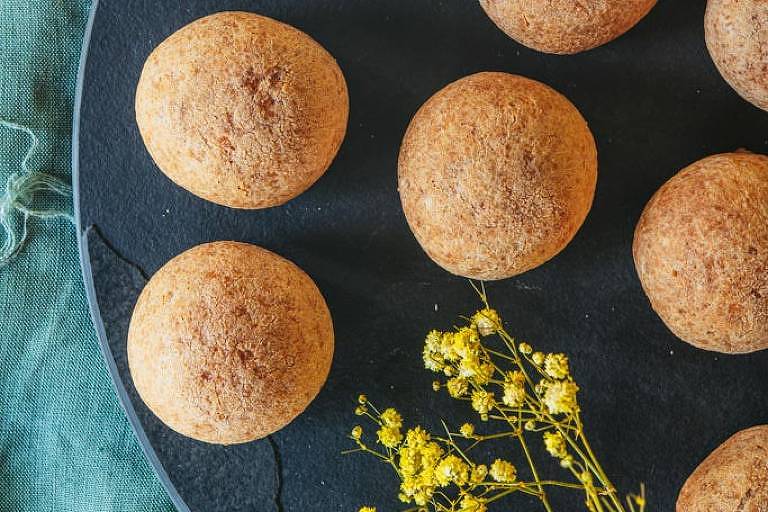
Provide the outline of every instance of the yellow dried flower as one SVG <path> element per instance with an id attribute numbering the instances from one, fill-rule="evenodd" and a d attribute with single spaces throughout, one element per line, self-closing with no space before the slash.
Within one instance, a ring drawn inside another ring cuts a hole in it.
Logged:
<path id="1" fill-rule="evenodd" d="M 431 330 L 427 335 L 425 339 L 425 346 L 431 350 L 438 351 L 440 347 L 442 338 L 442 332 L 435 330 Z"/>
<path id="2" fill-rule="evenodd" d="M 543 437 L 546 450 L 555 458 L 564 459 L 567 455 L 567 449 L 565 440 L 560 432 L 545 432 Z"/>
<path id="3" fill-rule="evenodd" d="M 544 366 L 545 373 L 551 377 L 557 379 L 565 379 L 569 374 L 569 364 L 568 359 L 564 354 L 560 353 L 561 354 L 548 354 L 545 359 Z"/>
<path id="4" fill-rule="evenodd" d="M 436 330 L 433 330 L 426 336 L 423 351 L 423 360 L 426 369 L 436 372 L 442 371 L 445 367 L 445 359 L 442 352 L 443 346 L 443 341 L 445 334 Z"/>
<path id="5" fill-rule="evenodd" d="M 413 477 L 420 470 L 421 464 L 419 449 L 417 448 L 406 446 L 402 446 L 399 451 L 399 468 L 404 477 Z"/>
<path id="6" fill-rule="evenodd" d="M 489 308 L 484 308 L 474 314 L 471 320 L 476 327 L 481 336 L 487 336 L 496 332 L 501 328 L 501 320 L 497 311 Z"/>
<path id="7" fill-rule="evenodd" d="M 441 353 L 435 351 L 425 345 L 423 352 L 423 360 L 425 368 L 429 370 L 434 372 L 438 372 L 442 371 L 445 367 L 445 362 L 443 357 Z"/>
<path id="8" fill-rule="evenodd" d="M 462 499 L 460 506 L 459 512 L 486 512 L 487 510 L 484 500 L 481 499 L 467 493 Z"/>
<path id="9" fill-rule="evenodd" d="M 360 405 L 364 405 L 368 403 L 368 400 L 366 395 L 364 394 L 360 394 L 358 397 L 358 402 Z"/>
<path id="10" fill-rule="evenodd" d="M 408 446 L 412 447 L 417 448 L 421 447 L 425 445 L 430 441 L 431 437 L 425 430 L 418 426 L 414 428 L 407 431 L 406 436 L 406 442 Z"/>
<path id="11" fill-rule="evenodd" d="M 433 437 L 419 426 L 406 431 L 400 414 L 392 407 L 381 413 L 361 394 L 355 414 L 368 416 L 376 425 L 378 441 L 387 449 L 368 449 L 362 442 L 363 428 L 355 425 L 350 434 L 360 450 L 371 453 L 393 466 L 400 479 L 399 499 L 405 503 L 416 503 L 407 509 L 422 512 L 433 510 L 459 512 L 486 512 L 490 502 L 515 492 L 535 490 L 533 482 L 518 482 L 517 468 L 507 460 L 497 459 L 487 467 L 469 458 L 471 449 L 483 442 L 522 435 L 523 430 L 543 432 L 544 448 L 565 468 L 577 475 L 578 485 L 587 494 L 586 507 L 590 512 L 597 512 L 602 502 L 606 512 L 622 512 L 615 489 L 595 485 L 594 481 L 606 482 L 607 478 L 589 449 L 578 414 L 578 387 L 571 376 L 570 363 L 565 354 L 537 352 L 529 343 L 520 342 L 515 349 L 513 338 L 504 330 L 497 311 L 488 308 L 475 312 L 469 325 L 450 332 L 431 331 L 424 340 L 423 355 L 425 367 L 447 378 L 432 382 L 435 392 L 445 387 L 453 398 L 469 401 L 483 422 L 493 421 L 484 428 L 484 435 L 477 435 L 473 423 L 463 423 L 457 433 Z M 495 332 L 500 335 L 503 346 L 486 346 L 481 338 Z M 628 495 L 630 509 L 636 504 L 644 512 L 645 502 L 642 496 Z M 534 385 L 527 376 L 541 373 L 542 380 Z M 546 503 L 546 490 L 540 487 L 540 499 Z M 585 457 L 584 463 L 578 462 L 570 452 Z M 495 433 L 495 423 L 503 423 L 503 431 Z M 494 393 L 499 394 L 504 405 L 497 405 Z M 364 507 L 359 512 L 372 512 L 374 508 Z M 547 484 L 557 485 L 563 483 L 553 480 Z"/>
<path id="12" fill-rule="evenodd" d="M 475 353 L 472 353 L 460 359 L 458 367 L 459 375 L 465 378 L 471 378 L 475 376 L 478 369 L 481 363 L 480 362 L 479 355 Z"/>
<path id="13" fill-rule="evenodd" d="M 388 408 L 382 413 L 380 417 L 384 425 L 388 427 L 398 428 L 402 428 L 402 418 L 400 414 L 393 408 Z"/>
<path id="14" fill-rule="evenodd" d="M 510 407 L 518 407 L 522 406 L 524 402 L 525 392 L 524 388 L 514 384 L 510 383 L 506 383 L 503 388 L 504 392 L 503 395 L 502 400 L 504 404 Z"/>
<path id="15" fill-rule="evenodd" d="M 573 381 L 556 381 L 544 383 L 544 396 L 542 401 L 546 406 L 551 414 L 566 414 L 578 412 L 578 408 L 576 396 L 579 388 Z"/>
<path id="16" fill-rule="evenodd" d="M 421 463 L 426 473 L 431 471 L 443 455 L 443 449 L 436 442 L 431 442 L 421 448 L 420 452 L 421 458 Z"/>
<path id="17" fill-rule="evenodd" d="M 440 487 L 445 487 L 452 483 L 458 486 L 462 486 L 466 484 L 469 478 L 469 467 L 466 462 L 454 455 L 449 455 L 440 461 L 435 469 L 435 480 Z"/>
<path id="18" fill-rule="evenodd" d="M 414 498 L 414 502 L 420 506 L 424 506 L 428 503 L 432 496 L 432 494 L 428 493 L 426 490 L 422 489 L 415 494 Z"/>
<path id="19" fill-rule="evenodd" d="M 361 507 L 358 512 L 377 512 L 377 511 L 376 507 L 370 507 L 364 506 L 366 507 Z"/>
<path id="20" fill-rule="evenodd" d="M 451 397 L 456 398 L 460 398 L 464 396 L 468 391 L 468 382 L 465 378 L 461 377 L 456 377 L 448 380 L 446 384 L 446 387 Z"/>
<path id="21" fill-rule="evenodd" d="M 405 444 L 399 448 L 399 470 L 403 478 L 400 489 L 400 499 L 407 503 L 413 501 L 418 505 L 423 506 L 432 498 L 436 485 L 434 467 L 443 455 L 443 451 L 439 444 L 431 441 L 428 433 L 419 427 L 407 431 Z"/>
<path id="22" fill-rule="evenodd" d="M 489 474 L 493 480 L 502 483 L 510 483 L 515 481 L 517 477 L 517 471 L 514 465 L 501 459 L 497 459 L 491 466 Z"/>
<path id="23" fill-rule="evenodd" d="M 418 478 L 417 478 L 412 475 L 405 475 L 400 486 L 400 500 L 406 503 L 410 503 L 419 494 L 427 494 L 426 490 L 422 488 Z"/>
<path id="24" fill-rule="evenodd" d="M 474 410 L 481 414 L 486 414 L 495 407 L 494 394 L 483 390 L 477 390 L 472 393 L 471 400 L 472 406 Z"/>
<path id="25" fill-rule="evenodd" d="M 502 400 L 504 404 L 510 407 L 519 407 L 523 405 L 526 395 L 525 383 L 526 383 L 525 375 L 520 371 L 512 371 L 507 374 L 503 388 L 504 393 Z"/>
<path id="26" fill-rule="evenodd" d="M 466 358 L 476 354 L 478 352 L 480 345 L 480 340 L 476 329 L 472 327 L 461 327 L 453 336 L 453 343 L 452 350 L 456 353 L 459 358 Z"/>
<path id="27" fill-rule="evenodd" d="M 472 470 L 470 477 L 470 482 L 474 484 L 478 484 L 483 482 L 488 473 L 488 469 L 487 466 L 481 464 L 474 467 Z"/>
<path id="28" fill-rule="evenodd" d="M 455 337 L 454 333 L 447 332 L 442 334 L 441 339 L 439 350 L 441 354 L 445 360 L 451 362 L 459 360 L 459 356 L 455 349 L 455 342 L 454 344 Z"/>
<path id="29" fill-rule="evenodd" d="M 482 362 L 479 355 L 474 352 L 466 357 L 462 358 L 459 364 L 459 374 L 463 377 L 474 380 L 479 385 L 486 385 L 492 376 L 495 370 L 492 364 Z"/>
<path id="30" fill-rule="evenodd" d="M 388 448 L 395 449 L 399 445 L 403 438 L 402 434 L 400 431 L 399 427 L 384 426 L 377 431 L 378 440 L 380 443 Z"/>
<path id="31" fill-rule="evenodd" d="M 428 483 L 421 480 L 424 480 L 421 477 L 417 478 L 405 478 L 401 485 L 401 492 L 399 495 L 400 500 L 406 503 L 413 501 L 420 506 L 424 506 L 429 502 L 433 495 L 435 490 L 435 486 L 431 478 Z"/>

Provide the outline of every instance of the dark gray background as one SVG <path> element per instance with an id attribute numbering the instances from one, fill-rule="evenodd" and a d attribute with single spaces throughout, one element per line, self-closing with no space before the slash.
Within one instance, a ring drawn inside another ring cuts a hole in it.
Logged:
<path id="1" fill-rule="evenodd" d="M 383 511 L 399 510 L 396 476 L 370 457 L 339 455 L 351 443 L 344 438 L 357 419 L 352 413 L 356 394 L 364 391 L 379 404 L 399 406 L 407 419 L 436 427 L 439 416 L 456 424 L 471 415 L 467 406 L 431 392 L 432 375 L 421 367 L 421 341 L 431 327 L 447 328 L 478 305 L 468 283 L 441 270 L 423 254 L 405 223 L 396 189 L 396 166 L 399 144 L 411 116 L 428 97 L 452 80 L 483 70 L 508 71 L 541 80 L 569 96 L 590 123 L 599 147 L 600 167 L 595 204 L 583 228 L 563 253 L 539 269 L 488 287 L 493 302 L 505 316 L 510 332 L 546 350 L 568 351 L 577 378 L 589 434 L 604 465 L 624 492 L 646 481 L 651 511 L 672 511 L 679 487 L 698 462 L 736 430 L 768 421 L 767 353 L 732 358 L 694 349 L 674 338 L 651 310 L 636 277 L 631 256 L 632 231 L 644 205 L 657 188 L 683 166 L 706 155 L 742 148 L 768 153 L 768 115 L 741 100 L 719 77 L 705 49 L 703 29 L 704 1 L 661 0 L 651 14 L 627 35 L 604 47 L 575 56 L 549 56 L 523 48 L 495 28 L 474 0 L 291 0 L 255 1 L 213 0 L 178 1 L 102 0 L 96 19 L 84 81 L 79 144 L 79 201 L 82 229 L 89 248 L 96 294 L 117 367 L 148 437 L 181 496 L 194 511 L 350 511 L 362 504 L 375 504 Z M 159 423 L 135 396 L 125 364 L 125 333 L 133 303 L 146 278 L 176 254 L 199 243 L 222 239 L 242 240 L 264 246 L 296 262 L 315 279 L 327 299 L 336 325 L 336 358 L 326 387 L 304 415 L 268 440 L 227 448 L 210 446 L 182 438 Z M 134 91 L 144 59 L 157 44 L 181 26 L 201 16 L 224 9 L 249 10 L 285 21 L 311 34 L 336 57 L 348 81 L 352 108 L 347 136 L 335 163 L 313 188 L 286 206 L 255 212 L 235 211 L 207 203 L 176 187 L 155 168 L 140 139 L 133 115 Z M 561 510 L 581 508 L 581 496 L 560 496 Z M 540 510 L 539 504 L 513 498 L 518 510 Z M 512 445 L 496 447 L 514 460 Z M 545 459 L 550 476 L 563 475 Z"/>

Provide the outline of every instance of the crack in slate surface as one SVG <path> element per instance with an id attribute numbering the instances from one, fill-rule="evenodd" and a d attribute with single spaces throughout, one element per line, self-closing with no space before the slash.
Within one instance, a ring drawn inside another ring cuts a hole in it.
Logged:
<path id="1" fill-rule="evenodd" d="M 276 481 L 274 500 L 278 512 L 284 512 L 284 506 L 282 502 L 283 480 L 283 466 L 279 448 L 272 435 L 265 437 L 272 449 L 275 461 L 275 483 Z"/>
<path id="2" fill-rule="evenodd" d="M 100 231 L 97 225 L 93 224 L 86 228 L 84 233 L 86 237 L 90 239 L 92 235 L 98 238 L 99 241 L 116 257 L 121 261 L 138 272 L 142 276 L 145 281 L 149 280 L 148 274 L 144 270 L 142 267 L 127 258 L 118 251 Z"/>

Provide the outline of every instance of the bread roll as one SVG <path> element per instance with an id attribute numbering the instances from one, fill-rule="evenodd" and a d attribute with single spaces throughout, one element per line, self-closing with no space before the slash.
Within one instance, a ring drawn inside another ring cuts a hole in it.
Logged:
<path id="1" fill-rule="evenodd" d="M 454 82 L 430 98 L 415 115 L 403 140 L 399 161 L 399 190 L 406 218 L 419 243 L 433 260 L 451 273 L 476 279 L 495 280 L 517 275 L 540 265 L 560 252 L 573 238 L 591 208 L 597 177 L 597 157 L 594 139 L 583 117 L 566 98 L 546 85 L 523 77 L 502 73 L 479 73 Z"/>
<path id="2" fill-rule="evenodd" d="M 197 20 L 176 32 L 158 46 L 146 61 L 136 92 L 136 119 L 146 147 L 160 169 L 177 184 L 203 199 L 234 208 L 254 209 L 280 205 L 304 192 L 328 169 L 345 136 L 349 107 L 347 89 L 342 73 L 332 56 L 309 36 L 290 26 L 256 14 L 241 12 L 223 12 Z"/>
<path id="3" fill-rule="evenodd" d="M 170 428 L 188 437 L 215 444 L 235 444 L 262 438 L 284 427 L 304 410 L 321 389 L 329 372 L 334 346 L 331 318 L 324 299 L 312 280 L 298 267 L 277 255 L 253 245 L 231 242 L 218 242 L 197 246 L 172 259 L 153 276 L 138 299 L 131 321 L 128 338 L 128 361 L 134 384 L 144 403 Z"/>
<path id="4" fill-rule="evenodd" d="M 768 157 L 745 152 L 715 155 L 696 162 L 683 170 L 661 187 L 647 205 L 636 227 L 633 251 L 638 275 L 653 308 L 674 334 L 695 346 L 709 350 L 727 353 L 746 353 L 768 348 Z"/>

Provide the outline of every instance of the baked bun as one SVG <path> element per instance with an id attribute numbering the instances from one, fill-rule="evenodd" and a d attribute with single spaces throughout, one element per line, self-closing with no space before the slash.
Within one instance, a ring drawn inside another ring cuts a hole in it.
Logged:
<path id="1" fill-rule="evenodd" d="M 502 73 L 479 73 L 450 84 L 427 101 L 413 118 L 403 140 L 399 160 L 399 190 L 405 215 L 416 238 L 430 257 L 449 272 L 474 279 L 495 280 L 517 275 L 542 264 L 560 252 L 571 240 L 583 222 L 592 204 L 597 179 L 597 157 L 594 139 L 584 119 L 569 100 L 546 85 L 523 77 Z"/>
<path id="2" fill-rule="evenodd" d="M 309 36 L 290 26 L 259 15 L 243 12 L 222 12 L 198 20 L 182 28 L 159 45 L 146 60 L 136 93 L 136 119 L 147 149 L 160 169 L 174 182 L 201 198 L 233 208 L 255 209 L 280 205 L 304 192 L 329 168 L 345 135 L 349 109 L 348 94 L 343 74 L 332 56 Z"/>
<path id="3" fill-rule="evenodd" d="M 705 19 L 705 34 L 707 47 L 716 66 L 723 77 L 739 95 L 759 108 L 768 111 L 768 42 L 768 3 L 764 0 L 708 0 Z"/>
<path id="4" fill-rule="evenodd" d="M 768 509 L 768 426 L 758 426 L 739 432 L 724 443 L 705 459 L 689 478 L 680 492 L 676 506 L 676 512 L 761 512 Z"/>
<path id="5" fill-rule="evenodd" d="M 653 308 L 673 333 L 683 340 L 699 348 L 726 353 L 746 353 L 768 348 L 768 157 L 744 152 L 715 155 L 696 162 L 680 172 L 660 188 L 647 205 L 636 227 L 633 251 L 638 275 Z"/>
<path id="6" fill-rule="evenodd" d="M 539 51 L 556 54 L 574 54 L 600 46 L 617 38 L 629 30 L 645 17 L 655 4 L 657 0 L 591 0 L 585 1 L 565 0 L 531 1 L 513 0 L 480 0 L 480 4 L 497 26 L 513 39 L 526 46 Z"/>
<path id="7" fill-rule="evenodd" d="M 186 436 L 206 442 L 226 445 L 246 442 L 264 437 L 284 427 L 304 410 L 323 387 L 331 365 L 334 342 L 331 318 L 324 299 L 312 280 L 294 264 L 267 250 L 248 244 L 232 242 L 216 242 L 195 247 L 172 259 L 153 276 L 139 297 L 131 320 L 128 338 L 128 361 L 134 384 L 143 401 L 170 428 Z"/>

